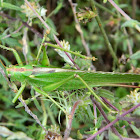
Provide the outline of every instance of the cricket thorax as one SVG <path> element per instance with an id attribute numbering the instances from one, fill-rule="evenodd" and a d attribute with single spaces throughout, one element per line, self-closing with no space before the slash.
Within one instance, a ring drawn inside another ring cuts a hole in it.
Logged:
<path id="1" fill-rule="evenodd" d="M 7 68 L 6 70 L 10 72 L 10 71 L 13 72 L 19 72 L 32 71 L 32 69 L 28 69 L 24 68 L 20 67 L 22 68 L 18 68 L 12 67 L 14 68 Z"/>
<path id="2" fill-rule="evenodd" d="M 8 75 L 11 74 L 9 75 L 14 75 L 19 74 L 17 75 L 22 74 L 27 76 L 31 75 L 33 67 L 31 66 L 26 65 L 24 66 L 18 66 L 10 67 L 6 69 Z"/>

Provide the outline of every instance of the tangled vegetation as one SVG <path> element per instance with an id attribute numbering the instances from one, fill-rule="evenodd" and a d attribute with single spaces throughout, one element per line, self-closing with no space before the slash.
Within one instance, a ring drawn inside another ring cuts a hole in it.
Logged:
<path id="1" fill-rule="evenodd" d="M 139 139 L 140 135 L 140 92 L 139 88 L 140 78 L 140 39 L 139 35 L 140 31 L 140 12 L 139 7 L 140 2 L 136 0 L 131 1 L 121 0 L 122 1 L 112 0 L 79 0 L 75 1 L 69 0 L 29 0 L 0 0 L 0 7 L 0 75 L 0 139 L 5 140 L 47 140 L 52 139 L 56 140 L 69 139 L 90 140 L 94 139 L 101 140 L 124 140 Z"/>

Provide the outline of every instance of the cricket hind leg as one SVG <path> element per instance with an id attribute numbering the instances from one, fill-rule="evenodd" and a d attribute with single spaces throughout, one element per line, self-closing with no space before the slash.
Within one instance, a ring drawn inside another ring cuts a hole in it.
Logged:
<path id="1" fill-rule="evenodd" d="M 88 85 L 78 74 L 74 74 L 65 79 L 59 82 L 52 84 L 46 86 L 42 88 L 44 91 L 51 91 L 55 90 L 66 83 L 70 80 L 75 79 L 73 78 L 78 78 L 83 84 L 91 93 L 93 96 L 94 94 L 94 96 L 106 109 L 110 112 L 114 112 L 109 108 L 104 104 L 104 103 L 96 94 Z"/>
<path id="2" fill-rule="evenodd" d="M 106 106 L 106 105 L 97 95 L 88 85 L 78 74 L 73 75 L 76 77 L 74 78 L 78 78 L 85 86 L 97 100 L 110 112 L 114 112 L 115 114 L 115 112 L 111 110 L 111 109 Z"/>

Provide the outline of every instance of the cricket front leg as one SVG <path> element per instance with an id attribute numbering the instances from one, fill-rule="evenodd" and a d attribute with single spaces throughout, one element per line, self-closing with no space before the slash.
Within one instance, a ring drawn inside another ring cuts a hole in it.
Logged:
<path id="1" fill-rule="evenodd" d="M 19 65 L 19 66 L 23 66 L 23 64 L 19 55 L 15 49 L 11 48 L 1 45 L 0 46 L 1 48 L 7 50 L 12 51 Z"/>
<path id="2" fill-rule="evenodd" d="M 26 83 L 24 82 L 20 84 L 22 85 L 21 86 L 17 92 L 16 95 L 12 101 L 14 104 L 17 100 L 21 95 L 26 86 Z"/>

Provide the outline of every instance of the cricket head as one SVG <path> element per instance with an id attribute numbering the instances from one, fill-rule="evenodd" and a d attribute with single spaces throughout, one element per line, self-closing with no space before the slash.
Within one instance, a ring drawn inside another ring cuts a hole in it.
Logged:
<path id="1" fill-rule="evenodd" d="M 30 65 L 26 65 L 24 66 L 17 66 L 7 67 L 6 70 L 7 75 L 9 76 L 12 81 L 24 81 L 26 77 L 31 75 L 33 70 L 33 67 Z"/>

